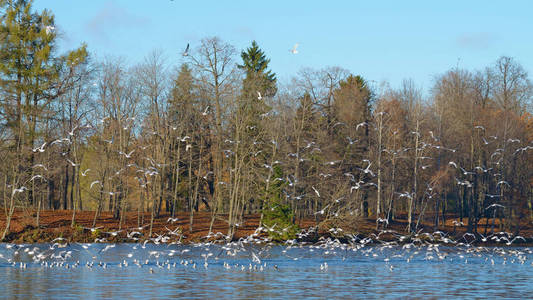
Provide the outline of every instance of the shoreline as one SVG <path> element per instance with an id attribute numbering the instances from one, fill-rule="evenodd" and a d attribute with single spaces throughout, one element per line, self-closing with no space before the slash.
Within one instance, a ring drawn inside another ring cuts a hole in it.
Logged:
<path id="1" fill-rule="evenodd" d="M 216 218 L 213 224 L 212 234 L 208 237 L 211 218 L 211 212 L 196 212 L 191 232 L 188 213 L 180 213 L 173 219 L 166 213 L 154 219 L 151 238 L 149 237 L 150 215 L 146 213 L 128 212 L 122 221 L 113 219 L 112 214 L 104 211 L 97 219 L 95 228 L 91 228 L 95 212 L 88 211 L 76 212 L 75 226 L 71 228 L 72 211 L 66 210 L 42 211 L 40 217 L 40 228 L 35 227 L 35 217 L 29 211 L 18 211 L 13 215 L 11 231 L 2 243 L 24 244 L 61 242 L 74 243 L 143 243 L 147 242 L 167 244 L 173 243 L 188 244 L 211 241 L 227 241 L 224 237 L 228 230 L 228 226 L 222 215 Z M 324 224 L 311 219 L 298 220 L 297 224 L 303 232 L 309 232 L 294 239 L 297 243 L 312 244 L 317 243 L 324 239 L 331 238 L 345 244 L 395 244 L 402 245 L 410 243 L 452 245 L 467 245 L 508 247 L 519 246 L 528 247 L 533 246 L 533 228 L 524 228 L 517 237 L 509 233 L 504 233 L 495 228 L 494 234 L 490 235 L 490 228 L 487 232 L 488 236 L 484 236 L 482 227 L 481 233 L 476 236 L 466 232 L 466 226 L 451 227 L 442 225 L 435 232 L 432 226 L 423 225 L 417 234 L 408 234 L 405 230 L 405 220 L 394 221 L 385 229 L 376 230 L 375 220 L 367 218 L 358 221 L 357 228 L 349 231 L 340 230 L 335 234 L 336 228 L 329 228 Z M 241 226 L 237 226 L 232 242 L 254 236 L 257 243 L 265 243 L 273 242 L 282 244 L 285 242 L 268 240 L 268 230 L 257 232 L 260 217 L 259 213 L 244 216 Z M 5 228 L 5 216 L 1 216 L 0 231 Z"/>

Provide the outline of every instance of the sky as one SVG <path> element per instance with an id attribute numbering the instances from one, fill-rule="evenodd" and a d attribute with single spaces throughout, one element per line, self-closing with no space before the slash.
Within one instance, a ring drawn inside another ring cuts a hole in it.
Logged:
<path id="1" fill-rule="evenodd" d="M 83 41 L 97 58 L 120 57 L 132 64 L 139 63 L 154 50 L 162 51 L 168 62 L 177 66 L 184 61 L 180 54 L 188 44 L 196 48 L 202 38 L 216 36 L 236 47 L 239 52 L 247 47 L 255 40 L 271 60 L 270 66 L 281 82 L 287 82 L 304 67 L 318 69 L 330 66 L 340 66 L 370 81 L 387 82 L 394 88 L 399 87 L 403 79 L 413 79 L 425 92 L 430 89 L 436 76 L 458 66 L 472 71 L 479 70 L 491 65 L 502 55 L 514 57 L 529 73 L 533 72 L 533 17 L 533 1 L 394 1 L 312 1 L 271 0 L 267 1 L 220 0 L 216 1 L 154 0 L 34 0 L 34 9 L 49 9 L 55 16 L 56 27 L 61 35 L 60 49 L 64 51 L 78 47 Z M 298 42 L 298 55 L 288 52 Z"/>

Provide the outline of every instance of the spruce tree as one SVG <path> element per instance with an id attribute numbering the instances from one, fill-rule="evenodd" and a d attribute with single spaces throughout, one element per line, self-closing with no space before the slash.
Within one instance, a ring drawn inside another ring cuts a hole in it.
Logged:
<path id="1" fill-rule="evenodd" d="M 258 44 L 254 41 L 252 41 L 252 45 L 244 51 L 241 52 L 241 56 L 243 63 L 237 67 L 246 71 L 246 76 L 243 82 L 243 93 L 247 96 L 254 97 L 258 97 L 257 92 L 261 93 L 262 96 L 274 96 L 277 90 L 276 85 L 276 78 L 275 73 L 268 69 L 268 64 L 270 63 L 270 59 L 266 58 L 265 53 L 260 49 Z"/>

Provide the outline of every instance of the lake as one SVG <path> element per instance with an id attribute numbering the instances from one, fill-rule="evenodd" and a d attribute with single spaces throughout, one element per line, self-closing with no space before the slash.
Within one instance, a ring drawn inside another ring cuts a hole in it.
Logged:
<path id="1" fill-rule="evenodd" d="M 130 244 L 38 244 L 26 245 L 0 244 L 0 298 L 19 298 L 90 299 L 113 298 L 125 299 L 136 298 L 194 298 L 198 299 L 303 298 L 426 298 L 446 296 L 452 298 L 523 298 L 533 294 L 533 253 L 528 247 L 476 247 L 467 245 L 454 247 L 419 245 L 345 245 L 329 240 L 317 245 L 254 245 L 247 243 L 178 245 Z"/>

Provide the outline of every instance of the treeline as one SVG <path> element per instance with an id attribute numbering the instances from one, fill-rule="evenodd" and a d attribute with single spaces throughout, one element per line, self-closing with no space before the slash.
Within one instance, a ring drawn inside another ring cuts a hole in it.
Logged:
<path id="1" fill-rule="evenodd" d="M 190 212 L 190 225 L 197 210 L 211 210 L 213 219 L 224 216 L 228 223 L 228 234 L 232 235 L 246 213 L 263 213 L 270 226 L 286 227 L 282 220 L 312 217 L 342 226 L 357 226 L 358 217 L 375 217 L 377 225 L 385 227 L 395 219 L 407 219 L 407 230 L 415 231 L 422 222 L 432 222 L 437 228 L 451 212 L 468 223 L 468 232 L 478 232 L 479 225 L 494 229 L 496 218 L 500 227 L 518 232 L 522 220 L 533 220 L 533 150 L 532 85 L 525 70 L 512 58 L 502 57 L 484 70 L 472 71 L 454 68 L 436 77 L 429 96 L 425 96 L 411 80 L 404 81 L 399 89 L 371 85 L 371 81 L 339 67 L 301 70 L 289 84 L 281 85 L 267 65 L 271 62 L 255 41 L 241 52 L 217 37 L 203 39 L 197 46 L 181 54 L 184 63 L 178 67 L 167 64 L 161 53 L 153 52 L 140 64 L 131 67 L 119 59 L 92 60 L 85 45 L 64 54 L 58 54 L 54 18 L 50 11 L 33 12 L 30 1 L 0 1 L 1 16 L 0 33 L 0 203 L 7 221 L 3 236 L 8 232 L 14 209 L 24 209 L 32 212 L 38 227 L 41 209 L 72 209 L 72 225 L 79 210 L 95 210 L 95 221 L 100 211 L 112 211 L 121 222 L 125 211 L 152 212 L 152 218 L 163 213 Z"/>

